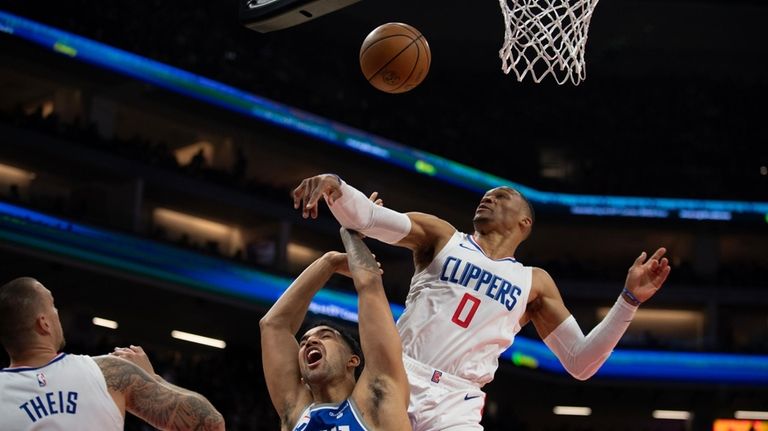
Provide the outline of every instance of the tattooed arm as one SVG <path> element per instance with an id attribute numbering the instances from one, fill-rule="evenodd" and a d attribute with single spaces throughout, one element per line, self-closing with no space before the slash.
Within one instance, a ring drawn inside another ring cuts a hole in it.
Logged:
<path id="1" fill-rule="evenodd" d="M 409 386 L 402 359 L 402 346 L 384 290 L 380 269 L 374 257 L 358 234 L 341 228 L 341 236 L 347 255 L 349 268 L 358 294 L 359 314 L 359 331 L 361 344 L 366 364 L 352 397 L 361 404 L 376 428 L 383 430 L 410 430 L 407 412 L 409 393 Z"/>
<path id="2" fill-rule="evenodd" d="M 148 356 L 142 347 L 137 345 L 131 345 L 128 347 L 116 347 L 110 355 L 119 357 L 133 363 L 141 368 L 157 381 L 181 393 L 186 394 L 196 395 L 196 393 L 172 384 L 161 377 L 160 375 L 156 374 L 154 369 Z"/>
<path id="3" fill-rule="evenodd" d="M 101 369 L 110 393 L 116 395 L 116 399 L 124 400 L 124 409 L 141 418 L 153 426 L 162 430 L 224 430 L 224 420 L 220 413 L 201 395 L 190 391 L 179 391 L 168 384 L 160 383 L 137 365 L 126 360 L 112 356 L 101 356 L 93 358 Z"/>

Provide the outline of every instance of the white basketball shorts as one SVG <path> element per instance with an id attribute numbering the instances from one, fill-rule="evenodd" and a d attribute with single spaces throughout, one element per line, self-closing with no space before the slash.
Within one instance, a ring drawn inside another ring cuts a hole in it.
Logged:
<path id="1" fill-rule="evenodd" d="M 480 426 L 485 399 L 485 394 L 478 385 L 462 378 L 430 367 L 403 354 L 404 367 L 407 373 L 410 385 L 410 397 L 408 414 L 414 431 L 482 431 L 484 427 Z"/>

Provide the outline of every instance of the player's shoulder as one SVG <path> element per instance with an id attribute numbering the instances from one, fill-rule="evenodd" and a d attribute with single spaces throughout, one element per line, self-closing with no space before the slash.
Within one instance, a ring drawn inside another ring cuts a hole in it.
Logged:
<path id="1" fill-rule="evenodd" d="M 551 288 L 556 288 L 554 280 L 551 276 L 545 269 L 539 267 L 531 267 L 532 279 L 532 285 L 536 288 L 546 289 Z"/>
<path id="2" fill-rule="evenodd" d="M 119 357 L 107 354 L 98 356 L 90 357 L 99 367 L 106 378 L 130 375 L 137 375 L 146 374 L 135 364 L 129 361 Z"/>
<path id="3" fill-rule="evenodd" d="M 560 295 L 558 289 L 554 280 L 547 271 L 539 267 L 532 267 L 532 275 L 531 292 L 529 296 L 529 302 L 541 297 L 559 297 Z"/>
<path id="4" fill-rule="evenodd" d="M 63 359 L 71 361 L 89 361 L 87 362 L 95 361 L 96 356 L 95 358 L 94 356 L 78 354 L 66 353 Z"/>
<path id="5" fill-rule="evenodd" d="M 105 355 L 93 356 L 89 356 L 90 360 L 91 359 L 98 364 L 106 364 L 115 363 L 116 360 L 122 360 L 121 358 L 114 356 L 106 354 Z"/>

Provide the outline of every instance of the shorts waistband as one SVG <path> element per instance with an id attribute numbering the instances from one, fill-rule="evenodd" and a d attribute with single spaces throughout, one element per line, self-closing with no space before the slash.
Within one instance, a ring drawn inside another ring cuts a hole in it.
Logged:
<path id="1" fill-rule="evenodd" d="M 481 389 L 480 385 L 466 379 L 432 367 L 426 364 L 420 362 L 404 354 L 403 355 L 403 362 L 406 370 L 416 373 L 419 377 L 427 379 L 436 384 L 443 385 L 450 388 L 458 390 L 465 390 L 467 389 L 474 390 Z"/>

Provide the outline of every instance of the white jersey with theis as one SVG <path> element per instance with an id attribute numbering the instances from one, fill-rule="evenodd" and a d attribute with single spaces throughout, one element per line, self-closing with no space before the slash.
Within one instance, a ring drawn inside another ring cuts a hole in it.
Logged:
<path id="1" fill-rule="evenodd" d="M 46 365 L 37 368 L 21 367 L 0 369 L 0 428 L 4 431 L 61 430 L 100 431 L 123 430 L 124 418 L 109 393 L 101 369 L 91 357 L 61 353 Z"/>
<path id="2" fill-rule="evenodd" d="M 516 334 L 520 329 L 520 319 L 525 311 L 532 280 L 532 268 L 524 266 L 512 258 L 494 260 L 488 257 L 470 235 L 456 232 L 428 266 L 413 277 L 404 312 L 397 323 L 405 354 L 410 357 L 437 370 L 458 376 L 482 386 L 491 381 L 498 366 L 498 358 L 512 343 Z"/>

